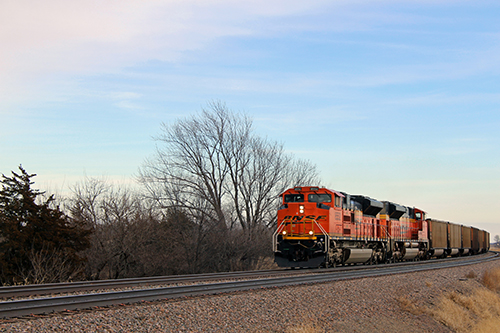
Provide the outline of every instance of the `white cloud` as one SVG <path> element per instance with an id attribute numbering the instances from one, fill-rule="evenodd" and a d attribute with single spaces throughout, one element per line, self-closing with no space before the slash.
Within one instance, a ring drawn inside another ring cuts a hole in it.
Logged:
<path id="1" fill-rule="evenodd" d="M 394 8 L 395 1 L 330 1 L 322 0 L 310 2 L 300 0 L 256 1 L 216 0 L 205 1 L 187 0 L 85 0 L 44 0 L 4 0 L 0 6 L 0 97 L 5 107 L 6 100 L 23 99 L 32 94 L 45 95 L 37 90 L 39 86 L 33 83 L 41 78 L 45 85 L 48 76 L 67 75 L 93 75 L 97 73 L 109 73 L 150 60 L 173 61 L 182 61 L 186 51 L 202 49 L 218 38 L 232 36 L 267 36 L 305 31 L 359 31 L 382 28 L 385 24 L 403 25 L 436 20 L 436 18 L 414 15 L 404 7 L 413 5 L 417 6 L 420 2 L 410 2 L 398 9 Z M 332 84 L 342 86 L 376 86 L 424 79 L 435 75 L 432 66 L 415 70 L 412 64 L 413 71 L 396 71 L 392 75 L 373 73 L 366 77 L 336 79 Z M 237 81 L 227 82 L 229 90 L 246 90 L 263 83 Z M 456 72 L 457 67 L 469 68 L 460 64 L 436 71 L 440 73 Z M 448 0 L 424 4 L 428 6 L 450 3 Z M 389 47 L 413 47 L 403 44 L 395 44 Z M 486 59 L 487 67 L 492 63 Z"/>
<path id="2" fill-rule="evenodd" d="M 216 37 L 251 34 L 251 28 L 245 27 L 245 23 L 262 17 L 285 16 L 304 12 L 313 6 L 300 1 L 279 1 L 271 3 L 257 0 L 250 3 L 235 1 L 163 1 L 153 0 L 141 1 L 133 0 L 111 1 L 70 1 L 60 0 L 38 1 L 21 0 L 11 1 L 3 2 L 0 12 L 0 38 L 2 45 L 0 56 L 0 70 L 41 71 L 67 70 L 82 72 L 100 67 L 119 67 L 133 62 L 151 59 L 172 60 L 176 59 L 181 51 L 198 48 Z"/>
<path id="3" fill-rule="evenodd" d="M 280 30 L 281 26 L 287 29 L 307 29 L 335 27 L 342 29 L 356 25 L 369 26 L 374 22 L 394 20 L 398 22 L 404 19 L 401 14 L 370 13 L 369 9 L 359 10 L 359 4 L 346 1 L 321 1 L 307 2 L 298 0 L 258 1 L 213 0 L 209 1 L 181 0 L 124 0 L 118 1 L 48 0 L 44 1 L 24 0 L 4 0 L 0 8 L 0 38 L 2 45 L 0 52 L 0 70 L 49 71 L 57 70 L 86 71 L 98 67 L 121 66 L 131 62 L 151 59 L 174 60 L 180 56 L 179 52 L 199 48 L 214 39 L 223 36 L 239 36 Z M 314 20 L 299 19 L 311 14 L 320 15 L 331 12 L 332 19 L 326 27 L 316 25 Z M 287 23 L 276 21 L 271 24 L 265 20 L 291 17 L 295 18 Z M 371 2 L 361 1 L 367 5 Z"/>
<path id="4" fill-rule="evenodd" d="M 4 0 L 0 5 L 0 97 L 4 106 L 8 100 L 21 100 L 32 94 L 45 95 L 36 90 L 40 87 L 31 83 L 41 79 L 45 81 L 58 75 L 92 75 L 98 73 L 109 73 L 150 60 L 175 61 L 181 59 L 183 52 L 202 48 L 219 37 L 249 35 L 265 28 L 260 19 L 301 14 L 323 5 L 323 0 L 312 4 L 297 0 L 268 2 L 263 0 L 248 2 L 228 0 L 211 1 L 179 0 L 162 1 L 158 0 L 85 1 L 81 0 L 49 0 L 45 1 L 23 0 Z"/>

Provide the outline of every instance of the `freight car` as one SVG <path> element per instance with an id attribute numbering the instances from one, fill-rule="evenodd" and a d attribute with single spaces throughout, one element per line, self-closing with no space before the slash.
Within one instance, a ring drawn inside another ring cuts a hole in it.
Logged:
<path id="1" fill-rule="evenodd" d="M 489 251 L 489 233 L 476 228 L 433 219 L 427 219 L 423 210 L 417 208 L 404 206 L 388 201 L 379 201 L 366 196 L 354 195 L 314 186 L 289 188 L 281 196 L 282 204 L 278 211 L 278 225 L 273 237 L 273 246 L 276 264 L 281 267 L 306 267 L 331 266 L 360 263 L 371 264 L 389 262 L 428 259 L 432 257 L 460 256 L 483 253 Z"/>

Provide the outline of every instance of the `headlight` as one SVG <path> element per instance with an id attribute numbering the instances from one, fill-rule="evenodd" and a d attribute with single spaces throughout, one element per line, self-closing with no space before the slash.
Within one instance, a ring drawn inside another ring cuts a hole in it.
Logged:
<path id="1" fill-rule="evenodd" d="M 281 233 L 284 235 L 286 235 L 287 232 L 285 230 Z"/>
<path id="2" fill-rule="evenodd" d="M 314 233 L 311 229 L 309 232 L 309 235 L 311 235 L 311 237 Z"/>
<path id="3" fill-rule="evenodd" d="M 304 213 L 304 206 L 302 205 L 300 206 L 299 207 L 299 211 L 300 213 Z"/>

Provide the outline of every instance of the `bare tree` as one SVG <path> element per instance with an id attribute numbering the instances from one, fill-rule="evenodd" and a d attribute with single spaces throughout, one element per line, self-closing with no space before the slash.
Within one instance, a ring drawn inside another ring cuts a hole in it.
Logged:
<path id="1" fill-rule="evenodd" d="M 111 187 L 105 179 L 85 177 L 84 181 L 75 184 L 71 189 L 74 194 L 70 201 L 70 205 L 68 209 L 72 214 L 75 217 L 84 221 L 94 228 L 102 222 L 102 208 L 101 199 L 110 191 Z"/>
<path id="2" fill-rule="evenodd" d="M 113 278 L 165 274 L 169 271 L 171 253 L 167 252 L 170 241 L 166 239 L 171 235 L 161 224 L 162 217 L 160 211 L 155 208 L 152 202 L 146 200 L 136 192 L 126 187 L 121 188 L 111 185 L 104 179 L 92 178 L 86 178 L 84 182 L 76 184 L 73 188 L 73 195 L 69 209 L 74 219 L 79 220 L 92 227 L 93 231 L 90 248 L 85 252 L 87 259 L 86 274 L 88 279 Z"/>
<path id="3" fill-rule="evenodd" d="M 243 115 L 231 112 L 223 102 L 213 102 L 198 115 L 178 121 L 171 125 L 163 124 L 163 132 L 156 139 L 159 143 L 156 154 L 144 164 L 140 171 L 140 180 L 145 186 L 151 196 L 165 208 L 183 209 L 196 223 L 215 225 L 221 230 L 233 229 L 238 226 L 245 230 L 251 230 L 260 225 L 270 225 L 276 214 L 278 194 L 288 186 L 317 183 L 318 174 L 315 167 L 307 161 L 298 160 L 285 152 L 283 145 L 258 136 L 252 131 L 252 120 Z"/>
<path id="4" fill-rule="evenodd" d="M 32 248 L 29 253 L 28 257 L 31 264 L 31 269 L 24 272 L 23 279 L 26 284 L 31 283 L 37 284 L 50 283 L 65 282 L 80 278 L 83 275 L 84 265 L 83 261 L 77 266 L 73 265 L 64 250 L 60 249 L 52 249 L 44 244 L 40 251 L 36 251 Z"/>

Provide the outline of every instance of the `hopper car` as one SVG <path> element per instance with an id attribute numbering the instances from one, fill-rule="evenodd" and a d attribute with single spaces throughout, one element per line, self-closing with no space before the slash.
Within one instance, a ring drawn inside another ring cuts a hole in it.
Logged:
<path id="1" fill-rule="evenodd" d="M 277 228 L 273 236 L 273 247 L 276 263 L 281 267 L 333 267 L 339 265 L 362 263 L 367 264 L 429 259 L 433 257 L 442 258 L 449 256 L 463 256 L 484 253 L 489 250 L 489 232 L 474 227 L 428 218 L 425 211 L 418 208 L 405 206 L 387 201 L 379 201 L 366 196 L 349 194 L 315 186 L 290 188 L 281 194 L 281 205 L 278 210 Z"/>

